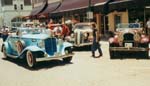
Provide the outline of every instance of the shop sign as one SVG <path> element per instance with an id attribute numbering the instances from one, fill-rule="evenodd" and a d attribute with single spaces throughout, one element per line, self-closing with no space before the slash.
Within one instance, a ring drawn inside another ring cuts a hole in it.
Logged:
<path id="1" fill-rule="evenodd" d="M 88 11 L 87 14 L 87 19 L 93 19 L 93 12 L 92 11 Z"/>

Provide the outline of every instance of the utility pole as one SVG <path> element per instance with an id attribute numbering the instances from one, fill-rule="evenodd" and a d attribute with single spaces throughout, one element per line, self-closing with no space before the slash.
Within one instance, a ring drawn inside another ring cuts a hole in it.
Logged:
<path id="1" fill-rule="evenodd" d="M 89 21 L 90 23 L 93 18 L 93 13 L 91 9 L 91 0 L 89 0 L 89 4 L 87 14 L 87 18 Z"/>

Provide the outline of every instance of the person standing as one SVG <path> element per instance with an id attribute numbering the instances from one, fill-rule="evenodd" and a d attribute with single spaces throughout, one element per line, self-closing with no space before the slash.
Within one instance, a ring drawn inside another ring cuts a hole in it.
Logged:
<path id="1" fill-rule="evenodd" d="M 92 53 L 92 57 L 94 57 L 95 59 L 96 55 L 95 57 L 95 52 L 98 48 L 99 56 L 99 57 L 103 55 L 102 53 L 102 49 L 101 51 L 99 40 L 100 42 L 100 37 L 98 36 L 98 32 L 96 28 L 96 25 L 94 24 L 92 24 L 93 36 L 93 40 L 91 48 Z"/>
<path id="2" fill-rule="evenodd" d="M 146 24 L 147 28 L 147 34 L 150 35 L 150 18 L 149 18 Z"/>
<path id="3" fill-rule="evenodd" d="M 2 36 L 3 42 L 6 40 L 9 35 L 9 33 L 8 35 L 9 31 L 8 27 L 4 27 L 3 30 Z"/>

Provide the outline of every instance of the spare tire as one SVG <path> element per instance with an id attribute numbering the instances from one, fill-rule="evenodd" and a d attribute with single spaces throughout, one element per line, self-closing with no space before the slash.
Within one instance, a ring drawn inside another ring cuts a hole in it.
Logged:
<path id="1" fill-rule="evenodd" d="M 24 48 L 24 42 L 21 40 L 20 40 L 16 42 L 16 45 L 18 54 L 20 54 Z"/>

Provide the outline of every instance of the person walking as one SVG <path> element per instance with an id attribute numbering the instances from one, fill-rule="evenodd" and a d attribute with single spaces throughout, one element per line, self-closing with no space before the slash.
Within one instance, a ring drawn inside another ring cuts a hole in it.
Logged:
<path id="1" fill-rule="evenodd" d="M 94 57 L 95 59 L 96 55 L 95 57 L 95 52 L 98 48 L 99 56 L 98 57 L 102 56 L 103 54 L 102 53 L 102 49 L 101 51 L 99 40 L 100 42 L 100 37 L 98 36 L 98 32 L 96 28 L 96 25 L 94 24 L 92 24 L 93 36 L 93 40 L 91 48 L 92 53 L 92 57 Z"/>

